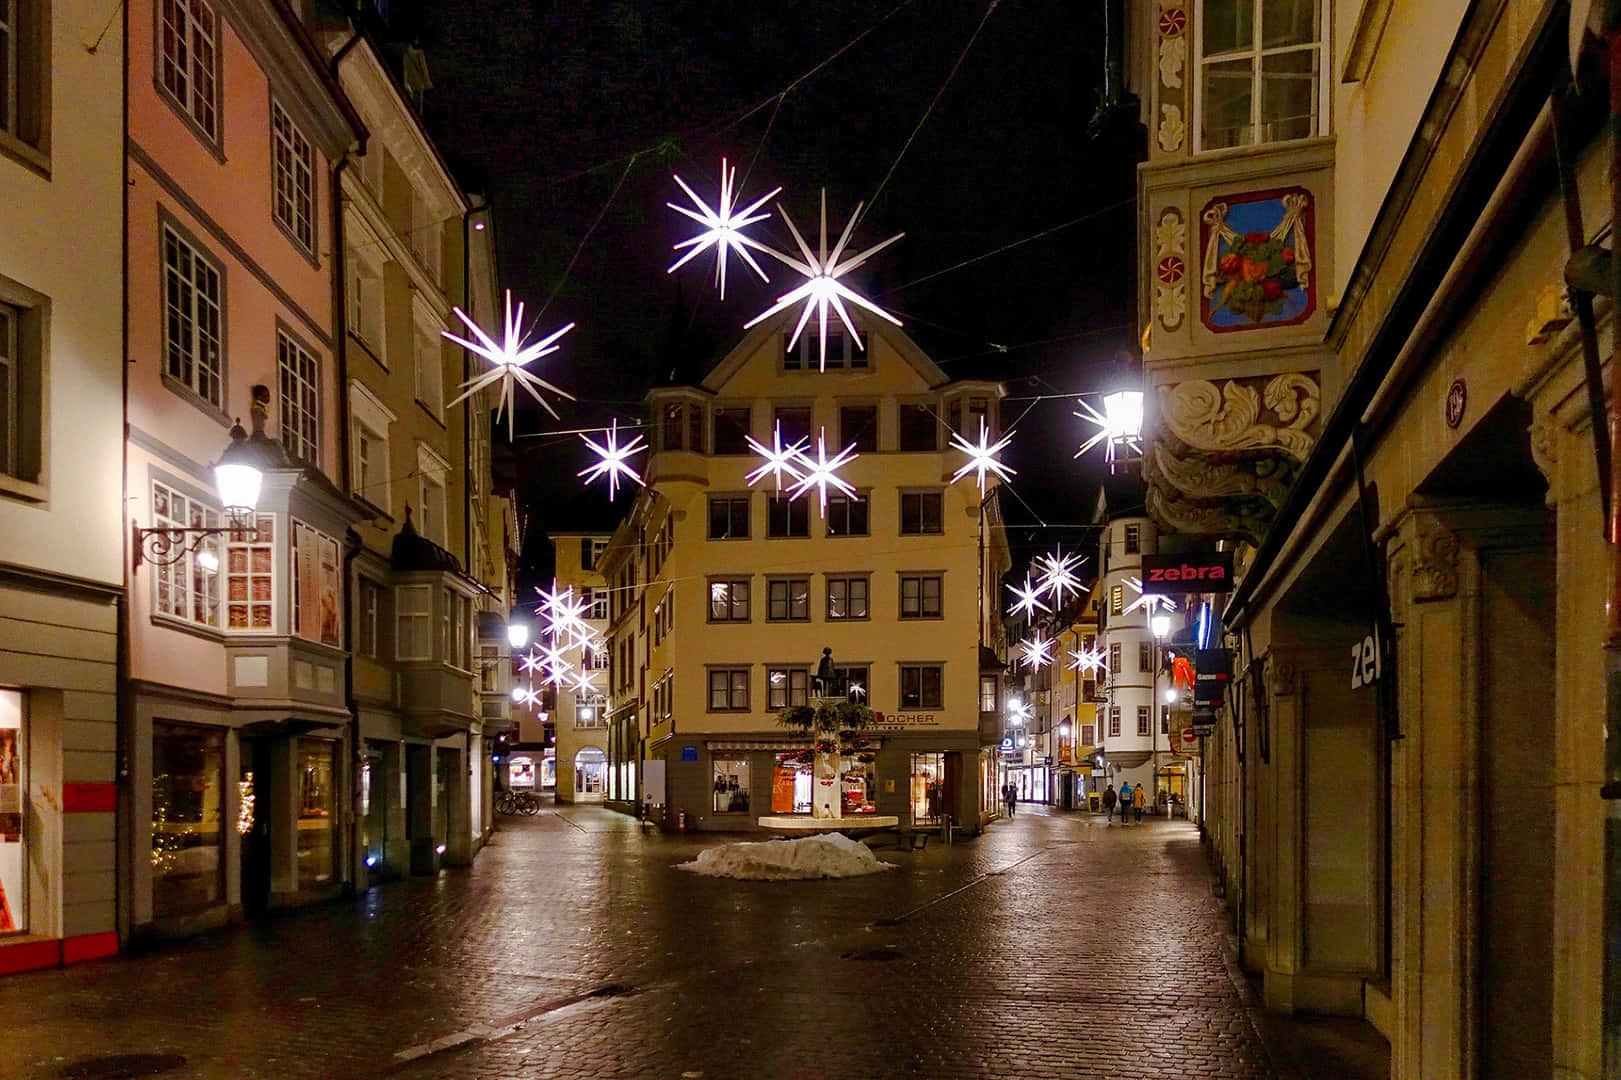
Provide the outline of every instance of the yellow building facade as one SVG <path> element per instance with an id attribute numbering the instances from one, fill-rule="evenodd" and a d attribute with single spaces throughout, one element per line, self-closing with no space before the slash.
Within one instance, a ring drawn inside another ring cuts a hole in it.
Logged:
<path id="1" fill-rule="evenodd" d="M 609 805 L 651 807 L 670 827 L 709 830 L 753 829 L 760 815 L 810 813 L 810 740 L 775 723 L 782 708 L 815 700 L 822 657 L 829 656 L 837 687 L 878 714 L 865 746 L 844 760 L 840 796 L 843 813 L 894 815 L 911 826 L 978 830 L 994 811 L 1001 779 L 994 751 L 1000 733 L 999 588 L 1009 562 L 993 476 L 982 493 L 971 477 L 951 483 L 964 455 L 948 448 L 948 431 L 998 430 L 1000 384 L 950 380 L 905 334 L 884 324 L 860 325 L 865 347 L 830 336 L 827 370 L 820 372 L 815 338 L 789 349 L 793 314 L 759 325 L 696 385 L 653 390 L 646 485 L 601 561 L 610 596 Z M 852 445 L 857 455 L 838 471 L 856 493 L 831 492 L 824 508 L 814 491 L 793 500 L 768 477 L 749 478 L 763 461 L 744 440 L 770 445 L 778 429 L 784 445 L 807 437 L 813 457 L 821 440 L 829 457 Z"/>

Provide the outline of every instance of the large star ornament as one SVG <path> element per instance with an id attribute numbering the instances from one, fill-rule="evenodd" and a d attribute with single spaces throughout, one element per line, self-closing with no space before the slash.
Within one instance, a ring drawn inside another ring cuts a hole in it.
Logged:
<path id="1" fill-rule="evenodd" d="M 775 253 L 742 232 L 743 228 L 770 217 L 769 213 L 756 213 L 763 204 L 782 190 L 779 186 L 741 211 L 736 210 L 733 200 L 733 186 L 736 168 L 729 166 L 722 158 L 719 200 L 712 209 L 676 174 L 674 179 L 697 208 L 696 212 L 670 201 L 666 205 L 698 223 L 704 229 L 698 235 L 674 245 L 675 250 L 690 249 L 666 270 L 671 273 L 712 246 L 716 252 L 716 276 L 720 297 L 724 301 L 728 253 L 735 251 L 765 282 L 770 279 L 749 252 L 749 246 L 763 252 Z"/>
<path id="2" fill-rule="evenodd" d="M 793 350 L 813 311 L 818 317 L 820 336 L 819 370 L 825 370 L 828 310 L 831 305 L 858 348 L 861 341 L 844 302 L 849 302 L 897 326 L 902 325 L 900 321 L 842 283 L 839 278 L 860 266 L 870 257 L 903 237 L 900 233 L 858 254 L 845 256 L 845 250 L 862 208 L 860 203 L 830 254 L 827 247 L 827 224 L 826 193 L 822 192 L 819 248 L 814 253 L 780 204 L 778 208 L 802 254 L 802 259 L 768 248 L 764 249 L 806 278 L 805 283 L 780 297 L 775 305 L 745 325 L 747 329 L 802 301 L 804 308 L 786 349 Z"/>
<path id="3" fill-rule="evenodd" d="M 853 444 L 846 447 L 831 459 L 825 454 L 825 432 L 818 434 L 816 460 L 802 452 L 798 455 L 798 463 L 803 475 L 789 493 L 789 498 L 797 498 L 813 487 L 818 490 L 821 513 L 825 516 L 827 501 L 827 490 L 830 486 L 848 496 L 853 496 L 856 492 L 854 486 L 837 475 L 836 469 L 858 457 Z"/>
<path id="4" fill-rule="evenodd" d="M 556 419 L 558 415 L 540 391 L 547 390 L 569 400 L 575 400 L 573 396 L 526 369 L 527 364 L 560 349 L 555 343 L 574 326 L 572 322 L 537 342 L 524 344 L 522 326 L 524 307 L 521 301 L 514 312 L 510 289 L 505 298 L 506 305 L 503 338 L 499 344 L 458 307 L 452 311 L 471 330 L 476 342 L 442 331 L 444 337 L 490 362 L 493 367 L 461 384 L 462 393 L 447 403 L 447 408 L 491 385 L 501 384 L 497 405 L 497 422 L 502 411 L 506 411 L 510 438 L 512 434 L 515 403 L 515 387 L 521 386 Z"/>

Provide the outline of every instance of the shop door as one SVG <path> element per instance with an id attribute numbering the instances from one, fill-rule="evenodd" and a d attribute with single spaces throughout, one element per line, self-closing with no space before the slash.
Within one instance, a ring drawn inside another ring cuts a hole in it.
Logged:
<path id="1" fill-rule="evenodd" d="M 966 820 L 977 821 L 977 810 L 971 811 L 962 805 L 963 780 L 963 761 L 961 752 L 952 751 L 944 754 L 944 791 L 943 804 L 953 823 L 960 823 Z"/>
<path id="2" fill-rule="evenodd" d="M 252 917 L 262 914 L 268 909 L 271 889 L 272 852 L 270 826 L 271 793 L 273 786 L 269 740 L 262 738 L 243 739 L 240 755 L 238 789 L 241 805 L 237 827 L 241 833 L 240 878 L 242 908 L 245 916 Z"/>

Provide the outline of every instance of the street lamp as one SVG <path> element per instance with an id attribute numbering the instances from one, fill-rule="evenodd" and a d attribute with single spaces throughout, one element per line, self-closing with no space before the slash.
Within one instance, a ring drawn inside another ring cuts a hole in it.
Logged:
<path id="1" fill-rule="evenodd" d="M 510 647 L 514 650 L 522 650 L 529 642 L 529 627 L 527 623 L 520 621 L 511 621 L 507 627 L 507 635 Z"/>
<path id="2" fill-rule="evenodd" d="M 197 550 L 208 537 L 225 536 L 240 542 L 251 542 L 257 535 L 254 513 L 259 498 L 263 477 L 260 455 L 249 442 L 246 432 L 238 422 L 230 430 L 231 441 L 213 468 L 216 488 L 228 525 L 216 527 L 133 527 L 133 567 L 137 570 L 144 560 L 159 565 L 172 565 Z M 218 556 L 206 549 L 198 556 L 206 568 L 217 569 Z"/>

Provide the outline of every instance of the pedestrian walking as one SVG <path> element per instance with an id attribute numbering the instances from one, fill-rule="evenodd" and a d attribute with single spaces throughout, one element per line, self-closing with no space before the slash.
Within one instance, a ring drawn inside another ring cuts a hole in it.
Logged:
<path id="1" fill-rule="evenodd" d="M 1015 817 L 1017 794 L 1016 786 L 1011 782 L 1003 785 L 1003 796 L 1006 806 L 1008 816 L 1010 820 Z"/>
<path id="2" fill-rule="evenodd" d="M 1121 820 L 1123 825 L 1128 823 L 1128 818 L 1133 798 L 1133 790 L 1128 780 L 1121 785 L 1119 795 Z"/>
<path id="3" fill-rule="evenodd" d="M 1140 784 L 1137 788 L 1134 795 L 1135 822 L 1140 823 L 1142 819 L 1143 813 L 1147 799 L 1146 796 L 1145 785 Z"/>
<path id="4" fill-rule="evenodd" d="M 1114 810 L 1117 799 L 1117 794 L 1115 789 L 1111 782 L 1106 788 L 1102 795 L 1101 799 L 1108 823 L 1112 824 Z"/>

